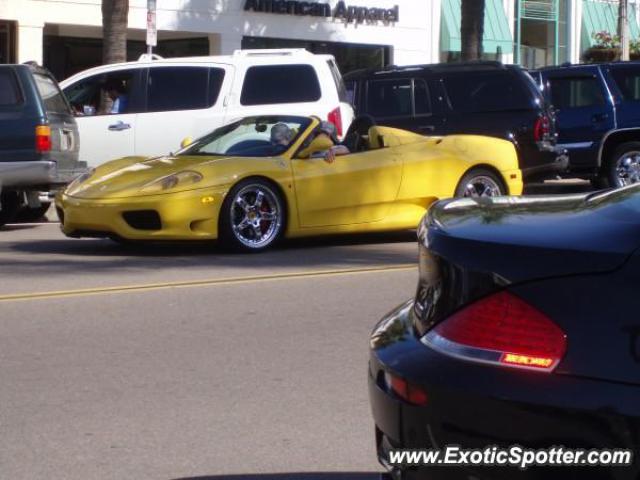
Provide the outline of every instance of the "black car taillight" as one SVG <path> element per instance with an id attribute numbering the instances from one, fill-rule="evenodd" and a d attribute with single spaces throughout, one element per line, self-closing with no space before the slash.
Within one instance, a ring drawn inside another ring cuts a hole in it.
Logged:
<path id="1" fill-rule="evenodd" d="M 550 139 L 551 133 L 551 120 L 547 115 L 543 115 L 536 120 L 533 131 L 534 135 L 534 139 L 536 142 L 547 141 Z"/>
<path id="2" fill-rule="evenodd" d="M 563 357 L 566 350 L 566 334 L 543 313 L 512 293 L 505 291 L 501 291 L 477 301 L 455 313 L 440 323 L 422 338 L 423 343 L 444 354 L 465 360 L 496 365 L 551 372 Z"/>

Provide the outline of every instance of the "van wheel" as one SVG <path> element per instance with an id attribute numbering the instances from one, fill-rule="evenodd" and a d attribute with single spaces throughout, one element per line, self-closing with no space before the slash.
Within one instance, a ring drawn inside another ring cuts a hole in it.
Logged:
<path id="1" fill-rule="evenodd" d="M 0 226 L 2 226 L 13 221 L 20 207 L 20 197 L 18 193 L 19 192 L 10 191 L 4 192 L 0 195 Z"/>
<path id="2" fill-rule="evenodd" d="M 272 184 L 262 179 L 247 179 L 234 186 L 224 200 L 220 212 L 220 239 L 223 244 L 234 250 L 241 251 L 257 252 L 267 249 L 277 242 L 282 235 L 285 224 L 285 210 L 284 203 L 280 195 Z"/>
<path id="3" fill-rule="evenodd" d="M 462 197 L 477 198 L 482 197 L 492 197 L 506 195 L 507 191 L 503 184 L 502 180 L 493 172 L 486 169 L 478 168 L 470 171 L 463 176 L 458 185 L 455 191 L 455 197 Z"/>
<path id="4" fill-rule="evenodd" d="M 640 142 L 627 142 L 618 146 L 615 150 L 605 166 L 603 173 L 607 179 L 610 186 L 616 188 L 640 182 Z"/>

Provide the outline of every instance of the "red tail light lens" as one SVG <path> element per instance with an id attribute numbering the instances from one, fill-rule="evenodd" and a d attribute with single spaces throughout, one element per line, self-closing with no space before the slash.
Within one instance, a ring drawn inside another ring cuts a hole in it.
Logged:
<path id="1" fill-rule="evenodd" d="M 549 371 L 553 370 L 561 360 L 566 350 L 566 334 L 544 314 L 513 294 L 503 291 L 480 300 L 459 311 L 437 326 L 423 338 L 424 343 L 446 354 L 469 360 L 506 366 Z"/>
<path id="2" fill-rule="evenodd" d="M 545 115 L 538 118 L 534 126 L 534 140 L 537 142 L 548 140 L 550 136 L 551 130 L 550 124 L 550 120 L 548 116 Z"/>
<path id="3" fill-rule="evenodd" d="M 37 126 L 35 131 L 36 145 L 36 151 L 39 153 L 45 153 L 51 151 L 52 147 L 51 136 L 51 130 L 49 126 Z"/>
<path id="4" fill-rule="evenodd" d="M 328 115 L 328 121 L 335 125 L 338 137 L 342 137 L 343 131 L 343 126 L 342 121 L 341 110 L 338 106 L 337 108 L 331 111 Z"/>
<path id="5" fill-rule="evenodd" d="M 426 392 L 421 388 L 411 384 L 404 379 L 403 379 L 388 372 L 385 375 L 386 382 L 395 395 L 409 403 L 420 406 L 426 406 L 428 399 Z"/>

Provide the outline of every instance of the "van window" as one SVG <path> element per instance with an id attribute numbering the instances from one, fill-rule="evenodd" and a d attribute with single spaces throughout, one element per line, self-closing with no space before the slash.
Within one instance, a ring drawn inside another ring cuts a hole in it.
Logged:
<path id="1" fill-rule="evenodd" d="M 309 65 L 270 65 L 268 66 L 258 66 L 250 67 L 247 71 L 242 89 L 240 103 L 245 106 L 289 103 L 317 102 L 321 97 L 320 85 L 317 76 L 313 67 Z"/>
<path id="2" fill-rule="evenodd" d="M 552 105 L 559 109 L 597 106 L 601 106 L 605 104 L 605 99 L 598 79 L 591 77 L 580 77 L 576 78 L 550 78 Z"/>
<path id="3" fill-rule="evenodd" d="M 83 116 L 135 113 L 139 111 L 136 105 L 136 99 L 132 96 L 134 80 L 138 72 L 134 70 L 118 70 L 107 74 L 99 74 L 86 78 L 64 89 L 64 93 L 76 115 Z"/>
<path id="4" fill-rule="evenodd" d="M 37 88 L 44 103 L 45 108 L 48 113 L 54 113 L 71 114 L 70 109 L 61 91 L 55 81 L 50 76 L 39 74 L 33 74 Z"/>
<path id="5" fill-rule="evenodd" d="M 340 102 L 348 103 L 353 104 L 350 100 L 347 91 L 346 87 L 341 74 L 337 66 L 333 60 L 328 60 L 327 62 L 329 67 L 337 89 L 338 95 Z"/>
<path id="6" fill-rule="evenodd" d="M 149 70 L 147 112 L 154 112 L 202 109 L 210 107 L 215 104 L 219 95 L 225 72 L 219 68 L 193 67 L 154 67 Z"/>
<path id="7" fill-rule="evenodd" d="M 22 103 L 22 96 L 14 72 L 8 69 L 0 70 L 0 106 L 14 106 Z"/>
<path id="8" fill-rule="evenodd" d="M 412 93 L 412 79 L 395 79 L 393 80 L 374 80 L 368 82 L 367 93 L 367 103 L 366 112 L 375 117 L 388 117 L 413 116 Z"/>
<path id="9" fill-rule="evenodd" d="M 519 79 L 505 71 L 475 72 L 468 71 L 463 73 L 448 75 L 442 80 L 452 108 L 457 112 L 468 113 L 517 110 L 524 110 L 533 108 L 531 95 Z"/>

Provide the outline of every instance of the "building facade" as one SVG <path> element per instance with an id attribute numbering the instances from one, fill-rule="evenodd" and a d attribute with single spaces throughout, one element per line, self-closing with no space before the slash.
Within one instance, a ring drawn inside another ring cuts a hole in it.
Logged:
<path id="1" fill-rule="evenodd" d="M 343 71 L 394 64 L 401 65 L 455 61 L 460 58 L 460 0 L 157 0 L 158 44 L 154 52 L 167 57 L 177 56 L 229 54 L 239 48 L 271 48 L 300 47 L 318 53 L 333 53 Z M 593 45 L 595 33 L 603 30 L 616 32 L 617 2 L 602 0 L 486 0 L 484 47 L 484 58 L 518 63 L 530 67 L 580 61 L 585 50 Z M 0 0 L 0 63 L 34 61 L 44 64 L 60 79 L 102 62 L 101 0 Z M 130 61 L 146 51 L 147 0 L 130 0 L 128 55 Z M 637 0 L 632 0 L 630 25 L 632 37 L 639 36 Z"/>

